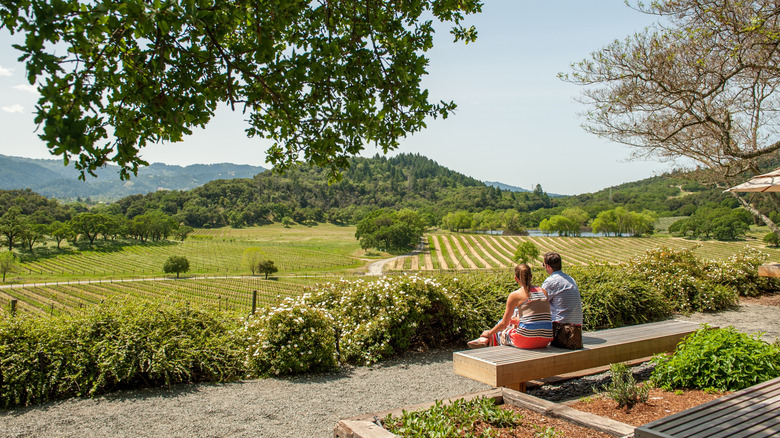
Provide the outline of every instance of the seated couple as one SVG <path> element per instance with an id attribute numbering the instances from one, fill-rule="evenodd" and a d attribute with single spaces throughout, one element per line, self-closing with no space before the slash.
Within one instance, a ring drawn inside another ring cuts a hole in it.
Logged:
<path id="1" fill-rule="evenodd" d="M 520 288 L 511 293 L 507 300 L 505 312 L 501 320 L 491 329 L 483 331 L 481 337 L 469 342 L 470 349 L 488 346 L 507 345 L 525 349 L 543 348 L 550 344 L 557 347 L 572 349 L 582 348 L 582 310 L 580 294 L 575 281 L 561 271 L 561 259 L 559 254 L 552 252 L 544 254 L 544 266 L 549 276 L 540 287 L 531 285 L 532 275 L 531 268 L 526 264 L 520 264 L 515 267 L 514 277 Z"/>

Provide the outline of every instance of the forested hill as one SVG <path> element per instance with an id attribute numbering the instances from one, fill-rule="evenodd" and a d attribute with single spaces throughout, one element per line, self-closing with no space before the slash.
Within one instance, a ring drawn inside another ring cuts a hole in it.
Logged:
<path id="1" fill-rule="evenodd" d="M 429 217 L 433 224 L 449 211 L 462 210 L 476 211 L 487 209 L 499 210 L 514 209 L 527 212 L 551 206 L 551 200 L 541 189 L 528 193 L 517 193 L 487 186 L 480 181 L 448 169 L 425 157 L 415 154 L 402 154 L 395 157 L 353 158 L 341 181 L 328 185 L 328 173 L 322 169 L 304 166 L 293 169 L 282 175 L 267 171 L 250 178 L 213 181 L 189 191 L 157 192 L 123 198 L 111 206 L 130 217 L 141 211 L 158 208 L 193 226 L 241 225 L 277 221 L 288 215 L 297 222 L 306 221 L 348 223 L 370 211 L 379 208 L 412 208 Z"/>
<path id="2" fill-rule="evenodd" d="M 488 211 L 503 213 L 509 210 L 516 212 L 518 224 L 527 228 L 538 226 L 541 221 L 572 207 L 581 207 L 594 219 L 600 212 L 620 207 L 633 211 L 653 210 L 659 216 L 689 216 L 703 205 L 730 205 L 737 201 L 723 194 L 721 189 L 703 186 L 692 181 L 683 173 L 669 174 L 623 184 L 594 193 L 552 198 L 538 185 L 532 193 L 503 190 L 446 168 L 427 158 L 416 154 L 402 154 L 394 157 L 353 158 L 340 181 L 328 185 L 328 171 L 308 166 L 297 167 L 281 175 L 266 170 L 249 178 L 217 179 L 190 190 L 151 190 L 147 193 L 128 196 L 95 209 L 110 214 L 121 214 L 130 219 L 150 211 L 159 210 L 174 217 L 177 222 L 195 227 L 242 226 L 278 222 L 287 217 L 299 223 L 328 222 L 347 224 L 355 223 L 368 213 L 380 208 L 394 210 L 409 208 L 416 210 L 429 225 L 439 225 L 446 214 L 465 211 L 473 214 L 492 215 Z M 28 180 L 46 178 L 40 169 L 41 174 L 27 174 Z M 25 194 L 17 191 L 8 195 L 10 200 Z M 5 209 L 0 204 L 0 216 Z"/>
<path id="3" fill-rule="evenodd" d="M 128 181 L 121 181 L 118 177 L 118 166 L 108 166 L 97 171 L 98 178 L 88 176 L 85 182 L 77 179 L 77 172 L 71 167 L 65 167 L 60 159 L 33 159 L 0 155 L 0 189 L 13 190 L 30 189 L 43 196 L 68 201 L 80 198 L 90 198 L 94 200 L 109 201 L 136 194 L 144 194 L 159 190 L 189 190 L 217 179 L 240 178 L 250 178 L 259 173 L 265 171 L 264 167 L 223 163 L 206 165 L 200 164 L 186 167 L 156 163 L 140 168 L 137 176 Z"/>

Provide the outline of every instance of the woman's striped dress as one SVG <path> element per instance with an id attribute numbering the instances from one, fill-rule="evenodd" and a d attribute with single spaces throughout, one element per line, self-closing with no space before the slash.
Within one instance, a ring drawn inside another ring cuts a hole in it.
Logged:
<path id="1" fill-rule="evenodd" d="M 550 305 L 541 289 L 537 287 L 530 287 L 530 298 L 516 308 L 509 326 L 501 332 L 496 335 L 496 345 L 508 345 L 526 349 L 542 348 L 547 346 L 553 338 Z"/>

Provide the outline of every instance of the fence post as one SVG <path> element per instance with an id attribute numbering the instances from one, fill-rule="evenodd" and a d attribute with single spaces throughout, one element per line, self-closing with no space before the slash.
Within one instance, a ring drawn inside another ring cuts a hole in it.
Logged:
<path id="1" fill-rule="evenodd" d="M 10 308 L 11 316 L 15 316 L 17 304 L 18 299 L 13 299 L 11 300 L 10 301 Z"/>
<path id="2" fill-rule="evenodd" d="M 257 296 L 257 292 L 255 289 L 252 294 L 252 312 L 251 310 L 252 315 L 254 315 L 256 311 Z"/>

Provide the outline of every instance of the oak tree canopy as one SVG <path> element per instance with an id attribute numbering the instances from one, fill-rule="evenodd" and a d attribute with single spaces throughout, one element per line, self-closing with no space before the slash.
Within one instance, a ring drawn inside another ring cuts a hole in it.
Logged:
<path id="1" fill-rule="evenodd" d="M 207 125 L 219 104 L 227 104 L 247 115 L 247 136 L 271 139 L 274 143 L 267 151 L 267 161 L 281 171 L 299 160 L 329 169 L 335 178 L 348 164 L 347 159 L 372 142 L 385 153 L 397 147 L 399 138 L 424 128 L 426 117 L 446 117 L 456 106 L 451 102 L 431 103 L 420 82 L 429 60 L 423 54 L 433 46 L 433 20 L 452 23 L 454 40 L 469 42 L 476 38 L 476 30 L 462 26 L 465 15 L 481 12 L 480 0 L 312 0 L 0 0 L 0 27 L 25 36 L 24 43 L 13 46 L 20 51 L 30 84 L 37 84 L 40 93 L 35 120 L 50 151 L 81 170 L 81 178 L 109 162 L 119 164 L 123 180 L 145 163 L 139 156 L 140 149 L 151 143 L 180 141 L 195 128 Z"/>

